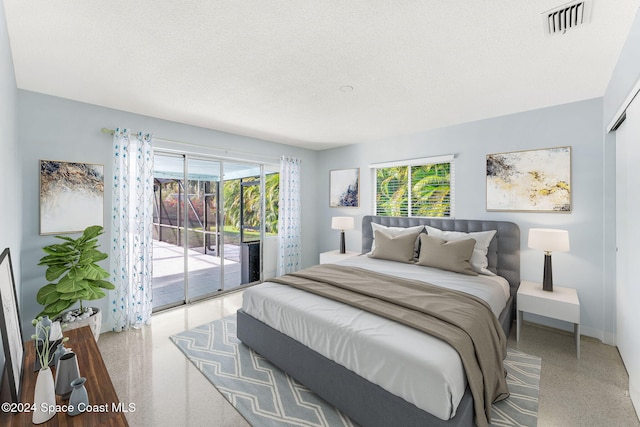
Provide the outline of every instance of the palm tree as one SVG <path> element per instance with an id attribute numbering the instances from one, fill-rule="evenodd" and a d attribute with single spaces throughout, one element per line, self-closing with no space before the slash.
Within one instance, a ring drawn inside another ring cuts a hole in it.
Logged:
<path id="1" fill-rule="evenodd" d="M 448 216 L 450 211 L 449 205 L 450 197 L 450 163 L 440 163 L 438 164 L 431 164 L 412 168 L 412 216 L 422 216 L 439 217 Z"/>
<path id="2" fill-rule="evenodd" d="M 377 214 L 387 216 L 424 216 L 437 217 L 448 216 L 450 212 L 450 163 L 444 163 L 415 166 L 404 166 L 376 169 L 377 186 L 376 197 Z M 409 212 L 409 198 L 411 198 L 411 212 Z"/>
<path id="3" fill-rule="evenodd" d="M 275 173 L 266 175 L 265 186 L 265 232 L 268 234 L 277 234 L 278 230 L 279 199 L 279 173 Z"/>
<path id="4" fill-rule="evenodd" d="M 279 173 L 265 175 L 265 231 L 269 234 L 277 234 L 278 222 L 279 175 Z M 232 226 L 239 230 L 240 226 L 240 197 L 241 179 L 224 181 L 225 224 Z M 244 214 L 243 218 L 245 225 L 256 228 L 260 227 L 261 206 L 260 185 L 245 186 L 243 197 L 244 207 Z M 252 181 L 259 181 L 259 177 L 248 177 L 243 180 Z"/>
<path id="5" fill-rule="evenodd" d="M 228 180 L 224 181 L 223 189 L 224 205 L 224 225 L 231 226 L 239 230 L 240 224 L 240 182 L 239 178 L 234 180 Z"/>
<path id="6" fill-rule="evenodd" d="M 377 181 L 376 202 L 378 215 L 391 216 L 407 216 L 408 202 L 408 167 L 396 167 L 376 169 Z"/>

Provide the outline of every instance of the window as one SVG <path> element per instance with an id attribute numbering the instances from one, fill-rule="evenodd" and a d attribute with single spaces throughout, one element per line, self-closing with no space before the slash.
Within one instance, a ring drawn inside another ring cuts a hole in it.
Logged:
<path id="1" fill-rule="evenodd" d="M 443 156 L 431 158 L 415 159 L 407 161 L 392 162 L 370 165 L 374 169 L 375 209 L 375 214 L 384 216 L 421 217 L 454 217 L 454 156 Z"/>

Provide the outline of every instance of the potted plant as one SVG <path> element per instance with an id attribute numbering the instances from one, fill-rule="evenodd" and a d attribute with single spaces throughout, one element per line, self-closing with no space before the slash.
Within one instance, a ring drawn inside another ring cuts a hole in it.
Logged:
<path id="1" fill-rule="evenodd" d="M 105 279 L 109 277 L 109 273 L 96 263 L 105 259 L 109 256 L 99 250 L 98 237 L 105 232 L 102 226 L 91 226 L 86 228 L 80 237 L 76 239 L 66 236 L 54 236 L 65 242 L 46 246 L 42 249 L 47 255 L 43 256 L 38 265 L 48 266 L 45 276 L 50 283 L 42 287 L 37 294 L 37 302 L 45 307 L 38 316 L 48 316 L 54 320 L 58 318 L 64 323 L 68 324 L 68 329 L 72 329 L 89 324 L 97 341 L 100 332 L 101 322 L 101 313 L 97 308 L 85 307 L 82 301 L 89 300 L 96 300 L 106 296 L 105 289 L 110 290 L 116 289 L 114 285 Z M 79 308 L 65 312 L 77 302 L 79 302 Z"/>

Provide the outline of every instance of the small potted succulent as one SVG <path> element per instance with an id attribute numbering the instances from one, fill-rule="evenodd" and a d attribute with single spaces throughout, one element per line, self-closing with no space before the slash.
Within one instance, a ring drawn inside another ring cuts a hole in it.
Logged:
<path id="1" fill-rule="evenodd" d="M 54 236 L 65 242 L 46 246 L 42 249 L 47 255 L 43 256 L 38 265 L 47 266 L 45 277 L 50 282 L 39 290 L 36 299 L 44 308 L 38 316 L 48 316 L 52 319 L 57 319 L 68 325 L 66 329 L 72 329 L 89 324 L 97 341 L 100 332 L 101 322 L 101 314 L 98 308 L 83 306 L 83 300 L 96 300 L 106 296 L 105 290 L 111 290 L 115 289 L 114 285 L 106 280 L 110 274 L 96 263 L 105 259 L 109 256 L 99 250 L 98 236 L 104 233 L 103 226 L 91 226 L 86 228 L 81 236 L 76 239 L 66 236 Z M 78 302 L 80 308 L 68 310 Z"/>

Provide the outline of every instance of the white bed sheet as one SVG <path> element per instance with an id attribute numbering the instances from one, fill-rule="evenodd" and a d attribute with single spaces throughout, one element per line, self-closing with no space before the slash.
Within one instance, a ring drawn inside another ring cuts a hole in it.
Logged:
<path id="1" fill-rule="evenodd" d="M 266 282 L 247 289 L 243 296 L 243 308 L 246 313 L 302 343 L 317 352 L 435 416 L 444 420 L 452 418 L 467 386 L 462 363 L 457 352 L 446 343 L 429 335 L 381 317 L 335 301 L 284 285 Z M 420 280 L 437 285 L 464 291 L 478 296 L 488 302 L 496 316 L 500 314 L 509 296 L 508 281 L 498 276 L 467 276 L 426 267 L 358 256 L 342 261 L 341 265 L 350 265 L 384 273 Z"/>

